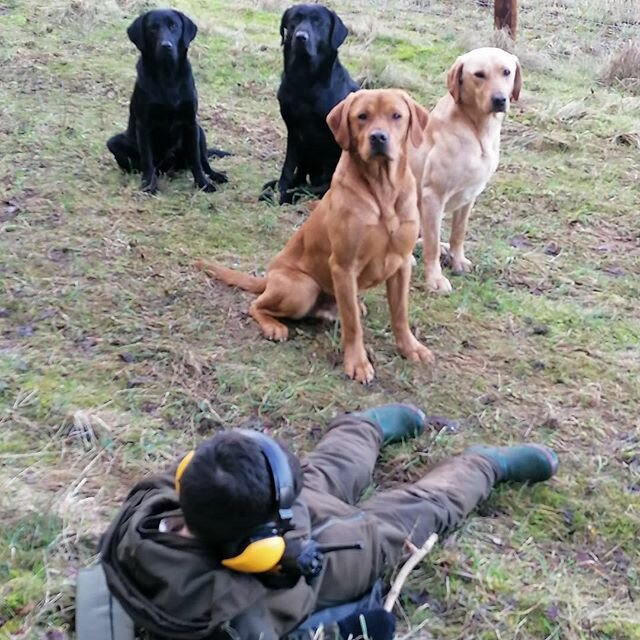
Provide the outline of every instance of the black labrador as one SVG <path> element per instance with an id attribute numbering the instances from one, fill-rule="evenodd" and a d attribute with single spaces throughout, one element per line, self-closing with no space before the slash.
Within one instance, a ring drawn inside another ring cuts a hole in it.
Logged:
<path id="1" fill-rule="evenodd" d="M 109 139 L 106 144 L 120 166 L 125 172 L 142 171 L 142 190 L 154 194 L 157 190 L 157 174 L 190 168 L 198 189 L 212 193 L 216 188 L 205 174 L 215 183 L 227 182 L 226 174 L 214 171 L 209 165 L 208 157 L 230 155 L 215 149 L 207 150 L 205 133 L 197 122 L 197 95 L 191 66 L 187 58 L 187 51 L 197 32 L 196 24 L 181 12 L 172 10 L 152 10 L 137 17 L 127 30 L 129 38 L 141 52 L 137 65 L 137 78 L 130 102 L 128 127 L 126 131 Z"/>
<path id="2" fill-rule="evenodd" d="M 326 117 L 331 109 L 349 94 L 359 89 L 338 59 L 338 49 L 348 35 L 347 29 L 336 13 L 321 5 L 313 4 L 299 4 L 286 10 L 281 18 L 280 33 L 284 56 L 284 68 L 277 96 L 279 101 L 281 114 L 287 128 L 287 141 L 286 156 L 280 179 L 265 184 L 260 199 L 269 200 L 277 183 L 280 204 L 291 203 L 297 195 L 306 191 L 321 197 L 327 191 L 341 151 L 326 123 Z"/>

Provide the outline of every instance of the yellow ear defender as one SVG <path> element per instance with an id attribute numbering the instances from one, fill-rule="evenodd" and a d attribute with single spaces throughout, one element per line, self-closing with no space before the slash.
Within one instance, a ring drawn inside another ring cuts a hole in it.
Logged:
<path id="1" fill-rule="evenodd" d="M 285 550 L 285 541 L 283 537 L 279 535 L 275 535 L 270 537 L 257 540 L 248 544 L 241 553 L 231 558 L 223 559 L 220 563 L 227 568 L 244 573 L 263 573 L 271 570 L 275 568 L 281 560 Z"/>
<path id="2" fill-rule="evenodd" d="M 180 481 L 184 472 L 191 461 L 196 451 L 192 450 L 181 460 L 176 470 L 175 475 L 175 488 L 177 493 L 180 494 Z"/>
<path id="3" fill-rule="evenodd" d="M 247 543 L 237 555 L 221 560 L 222 565 L 237 572 L 250 573 L 263 573 L 274 569 L 282 559 L 286 544 L 282 534 L 293 528 L 291 524 L 292 514 L 291 507 L 295 499 L 293 476 L 285 453 L 275 441 L 261 433 L 249 430 L 239 429 L 242 434 L 256 441 L 265 457 L 272 478 L 277 512 L 277 516 L 273 522 L 265 523 L 258 527 L 247 536 Z M 195 451 L 191 451 L 180 461 L 175 474 L 175 489 L 180 494 L 180 481 L 186 469 L 194 457 Z"/>

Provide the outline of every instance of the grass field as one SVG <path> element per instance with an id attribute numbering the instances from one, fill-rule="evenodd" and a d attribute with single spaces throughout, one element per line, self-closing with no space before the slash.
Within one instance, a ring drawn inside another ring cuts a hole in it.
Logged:
<path id="1" fill-rule="evenodd" d="M 219 427 L 259 418 L 302 451 L 309 450 L 334 412 L 393 400 L 411 400 L 448 419 L 451 426 L 418 442 L 386 450 L 377 480 L 380 487 L 419 476 L 429 464 L 474 442 L 509 443 L 533 438 L 557 449 L 563 465 L 556 479 L 536 488 L 502 488 L 413 574 L 404 595 L 401 637 L 450 639 L 640 639 L 640 607 L 640 68 L 616 80 L 609 60 L 640 28 L 640 8 L 635 0 L 522 0 L 517 51 L 524 65 L 524 92 L 505 124 L 500 171 L 472 213 L 467 253 L 477 266 L 473 275 L 455 279 L 451 297 L 433 297 L 424 292 L 421 269 L 413 274 L 410 322 L 438 357 L 433 368 L 411 366 L 395 353 L 383 289 L 367 293 L 366 343 L 374 355 L 377 379 L 369 389 L 342 379 L 338 326 L 314 323 L 293 324 L 292 340 L 280 346 L 264 341 L 246 312 L 251 296 L 210 283 L 191 268 L 195 257 L 212 257 L 247 270 L 260 270 L 305 216 L 305 206 L 279 208 L 256 202 L 262 182 L 277 176 L 286 141 L 275 98 L 281 60 L 277 25 L 286 3 L 273 0 L 181 0 L 176 4 L 201 27 L 190 53 L 200 97 L 200 118 L 211 143 L 236 154 L 213 165 L 228 172 L 231 182 L 212 195 L 194 192 L 190 174 L 163 181 L 159 197 L 144 197 L 137 177 L 122 176 L 104 146 L 107 137 L 124 128 L 137 54 L 124 32 L 131 19 L 150 4 L 134 0 L 0 1 L 0 638 L 63 638 L 72 633 L 74 574 L 92 560 L 97 539 L 135 479 L 159 469 Z M 429 107 L 443 93 L 445 73 L 455 56 L 472 47 L 495 42 L 489 2 L 346 0 L 332 3 L 352 30 L 341 57 L 353 76 L 371 86 L 402 86 Z"/>

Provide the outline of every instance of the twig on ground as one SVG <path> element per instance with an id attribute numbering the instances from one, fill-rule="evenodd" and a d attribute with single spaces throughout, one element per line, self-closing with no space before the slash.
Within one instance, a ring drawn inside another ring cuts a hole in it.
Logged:
<path id="1" fill-rule="evenodd" d="M 413 637 L 418 637 L 417 635 L 423 628 L 429 624 L 431 620 L 427 618 L 421 622 L 417 627 L 410 629 L 408 633 L 404 635 L 399 637 L 398 640 L 408 640 Z"/>
<path id="2" fill-rule="evenodd" d="M 387 612 L 391 612 L 394 606 L 404 584 L 409 575 L 414 568 L 431 550 L 437 541 L 439 536 L 433 532 L 421 547 L 417 548 L 412 545 L 413 549 L 413 553 L 408 559 L 402 567 L 393 583 L 384 603 L 384 608 Z"/>

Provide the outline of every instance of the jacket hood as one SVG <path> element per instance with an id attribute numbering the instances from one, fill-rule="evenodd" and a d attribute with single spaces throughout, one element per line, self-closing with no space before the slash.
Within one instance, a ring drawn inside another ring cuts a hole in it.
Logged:
<path id="1" fill-rule="evenodd" d="M 213 637 L 216 631 L 265 596 L 266 588 L 255 578 L 249 575 L 233 573 L 224 568 L 195 540 L 170 532 L 160 532 L 158 526 L 163 517 L 181 515 L 171 473 L 166 473 L 139 482 L 131 491 L 113 522 L 103 537 L 100 546 L 100 553 L 108 585 L 113 594 L 136 623 L 153 633 L 178 640 L 196 640 Z"/>

